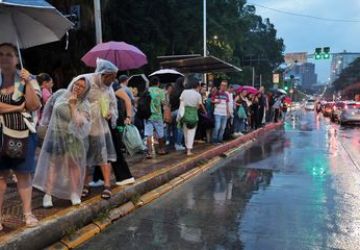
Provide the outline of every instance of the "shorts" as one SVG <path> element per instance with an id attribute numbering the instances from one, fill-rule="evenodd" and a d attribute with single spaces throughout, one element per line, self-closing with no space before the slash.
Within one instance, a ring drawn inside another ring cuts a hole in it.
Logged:
<path id="1" fill-rule="evenodd" d="M 34 173 L 36 165 L 35 160 L 35 155 L 37 144 L 37 134 L 31 133 L 30 134 L 28 140 L 28 145 L 27 152 L 25 158 L 25 160 L 19 160 L 15 159 L 5 158 L 0 159 L 0 172 L 6 172 L 9 170 L 11 170 L 22 173 Z"/>
<path id="2" fill-rule="evenodd" d="M 159 138 L 160 139 L 164 137 L 164 125 L 163 121 L 156 121 L 150 120 L 146 120 L 144 121 L 145 133 L 145 137 L 153 136 L 155 130 Z"/>

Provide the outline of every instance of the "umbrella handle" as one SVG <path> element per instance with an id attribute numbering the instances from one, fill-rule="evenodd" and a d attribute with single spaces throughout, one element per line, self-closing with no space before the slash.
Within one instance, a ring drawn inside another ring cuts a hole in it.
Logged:
<path id="1" fill-rule="evenodd" d="M 19 43 L 17 38 L 16 44 L 17 42 L 16 46 L 17 44 L 17 49 L 19 61 L 21 68 L 22 70 L 23 68 L 23 63 L 21 53 Z"/>

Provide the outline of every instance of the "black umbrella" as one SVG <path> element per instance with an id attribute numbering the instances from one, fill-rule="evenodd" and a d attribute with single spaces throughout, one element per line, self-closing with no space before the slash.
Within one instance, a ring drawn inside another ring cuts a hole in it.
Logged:
<path id="1" fill-rule="evenodd" d="M 138 93 L 140 94 L 144 92 L 147 89 L 149 82 L 148 78 L 143 74 L 137 74 L 139 75 L 134 75 L 129 78 L 128 82 L 128 86 L 131 87 L 136 87 L 138 89 Z"/>

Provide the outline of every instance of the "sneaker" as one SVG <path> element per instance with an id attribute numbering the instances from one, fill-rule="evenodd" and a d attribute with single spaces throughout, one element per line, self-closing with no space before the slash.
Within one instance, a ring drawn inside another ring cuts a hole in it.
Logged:
<path id="1" fill-rule="evenodd" d="M 45 208 L 49 208 L 53 207 L 52 196 L 48 194 L 45 194 L 43 198 L 43 207 Z"/>
<path id="2" fill-rule="evenodd" d="M 175 147 L 176 151 L 182 151 L 186 149 L 185 147 L 181 145 L 175 144 Z"/>
<path id="3" fill-rule="evenodd" d="M 81 204 L 81 200 L 79 196 L 75 193 L 72 193 L 71 196 L 71 202 L 73 206 L 79 205 Z"/>
<path id="4" fill-rule="evenodd" d="M 125 185 L 132 184 L 136 181 L 135 180 L 132 176 L 131 178 L 126 179 L 122 181 L 116 182 L 116 185 L 120 186 Z"/>
<path id="5" fill-rule="evenodd" d="M 99 180 L 95 182 L 94 181 L 90 182 L 89 185 L 91 187 L 100 187 L 104 185 L 104 181 L 103 180 Z"/>

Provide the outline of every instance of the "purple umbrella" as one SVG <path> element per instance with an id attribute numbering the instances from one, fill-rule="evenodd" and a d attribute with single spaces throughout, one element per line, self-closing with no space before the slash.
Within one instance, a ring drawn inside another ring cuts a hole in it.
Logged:
<path id="1" fill-rule="evenodd" d="M 88 66 L 92 67 L 96 67 L 96 59 L 100 58 L 108 60 L 115 64 L 119 69 L 123 71 L 127 70 L 140 68 L 148 62 L 145 54 L 135 46 L 128 44 L 124 42 L 118 42 L 110 41 L 112 42 L 102 43 L 97 45 L 84 55 L 81 60 Z"/>
<path id="2" fill-rule="evenodd" d="M 244 90 L 245 90 L 250 94 L 255 94 L 259 91 L 257 89 L 251 86 L 241 86 L 236 90 L 237 92 L 238 93 L 239 93 Z"/>

